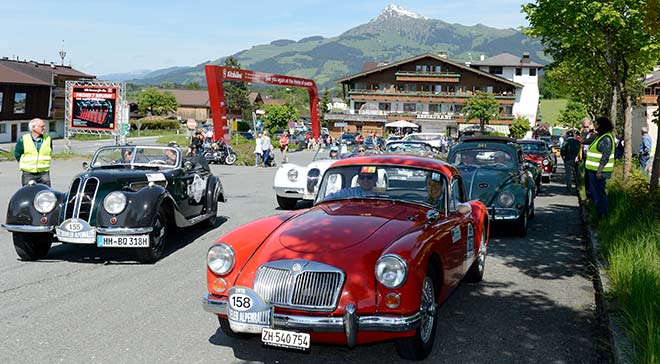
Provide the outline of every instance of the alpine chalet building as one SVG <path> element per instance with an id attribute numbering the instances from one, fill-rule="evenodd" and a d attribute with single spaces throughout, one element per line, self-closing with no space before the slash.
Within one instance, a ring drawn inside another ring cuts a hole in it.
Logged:
<path id="1" fill-rule="evenodd" d="M 477 63 L 473 66 L 451 61 L 442 53 L 438 55 L 429 53 L 396 62 L 367 62 L 360 73 L 337 80 L 342 86 L 345 98 L 349 100 L 349 111 L 330 113 L 324 115 L 332 131 L 346 130 L 382 134 L 386 123 L 398 120 L 407 120 L 420 126 L 422 132 L 439 132 L 454 136 L 467 127 L 478 124 L 478 120 L 465 120 L 463 109 L 467 100 L 478 91 L 492 93 L 500 106 L 499 119 L 489 121 L 489 126 L 497 132 L 508 134 L 514 115 L 526 116 L 534 126 L 538 107 L 537 71 L 541 65 L 518 58 L 518 63 L 526 66 L 515 67 L 511 65 L 488 66 Z M 517 76 L 517 68 L 525 68 L 525 76 Z M 496 56 L 482 61 L 510 59 Z"/>

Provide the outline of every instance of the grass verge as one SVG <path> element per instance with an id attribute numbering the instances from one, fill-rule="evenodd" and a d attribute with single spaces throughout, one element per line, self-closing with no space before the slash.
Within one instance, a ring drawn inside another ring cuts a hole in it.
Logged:
<path id="1" fill-rule="evenodd" d="M 635 363 L 660 363 L 660 194 L 649 195 L 648 180 L 636 169 L 626 181 L 622 175 L 622 166 L 618 165 L 612 177 L 608 182 L 607 190 L 610 212 L 608 219 L 599 222 L 597 229 L 601 247 L 601 252 L 609 264 L 608 271 L 610 278 L 610 289 L 607 293 L 614 302 L 624 320 L 624 325 L 635 351 L 634 356 Z"/>

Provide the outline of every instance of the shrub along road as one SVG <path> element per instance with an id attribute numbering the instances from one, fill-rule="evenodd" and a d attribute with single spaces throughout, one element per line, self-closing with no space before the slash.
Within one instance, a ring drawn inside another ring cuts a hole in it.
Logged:
<path id="1" fill-rule="evenodd" d="M 221 176 L 229 202 L 218 207 L 220 218 L 214 229 L 187 228 L 168 240 L 169 247 L 165 258 L 153 265 L 137 265 L 129 251 L 55 244 L 46 260 L 35 262 L 18 262 L 8 231 L 0 230 L 0 343 L 0 363 L 62 362 L 67 363 L 171 363 L 248 362 L 365 363 L 400 362 L 392 343 L 383 343 L 350 349 L 336 346 L 313 346 L 310 355 L 263 348 L 257 337 L 243 342 L 227 338 L 219 329 L 215 317 L 203 311 L 200 302 L 205 290 L 205 257 L 208 246 L 222 234 L 253 219 L 279 213 L 272 186 L 275 168 L 213 166 L 214 173 Z M 536 216 L 531 223 L 527 238 L 515 238 L 503 227 L 492 232 L 484 280 L 481 284 L 463 284 L 439 310 L 439 325 L 434 349 L 426 363 L 606 363 L 610 360 L 605 336 L 599 323 L 576 196 L 565 195 L 559 184 L 546 185 L 536 201 Z M 0 195 L 5 204 L 20 185 L 16 162 L 0 162 Z M 75 172 L 81 171 L 81 159 L 53 161 L 53 186 L 64 191 Z M 309 163 L 313 154 L 307 151 L 288 155 L 291 161 Z M 6 221 L 3 210 L 0 221 Z"/>

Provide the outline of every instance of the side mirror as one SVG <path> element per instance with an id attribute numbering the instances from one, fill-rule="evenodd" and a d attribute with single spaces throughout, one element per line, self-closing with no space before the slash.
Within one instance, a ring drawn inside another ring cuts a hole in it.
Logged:
<path id="1" fill-rule="evenodd" d="M 437 222 L 439 218 L 440 214 L 439 211 L 435 210 L 436 209 L 431 209 L 426 213 L 426 217 L 427 223 L 431 224 Z"/>
<path id="2" fill-rule="evenodd" d="M 468 203 L 459 203 L 457 207 L 458 212 L 465 217 L 469 217 L 470 216 L 472 212 L 472 208 L 470 204 Z"/>
<path id="3" fill-rule="evenodd" d="M 89 165 L 87 161 L 83 161 L 85 162 L 82 162 L 82 166 L 84 170 L 89 169 Z"/>

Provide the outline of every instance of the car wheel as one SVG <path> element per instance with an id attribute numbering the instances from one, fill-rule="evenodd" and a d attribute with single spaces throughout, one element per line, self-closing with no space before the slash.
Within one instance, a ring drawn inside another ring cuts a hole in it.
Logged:
<path id="1" fill-rule="evenodd" d="M 522 237 L 526 236 L 527 232 L 528 224 L 528 208 L 526 205 L 525 208 L 515 224 L 516 235 Z"/>
<path id="2" fill-rule="evenodd" d="M 164 253 L 165 243 L 165 239 L 167 231 L 167 220 L 165 211 L 162 207 L 159 208 L 152 226 L 153 230 L 150 234 L 150 246 L 146 248 L 141 248 L 137 250 L 138 259 L 144 263 L 153 263 L 160 259 Z"/>
<path id="3" fill-rule="evenodd" d="M 243 333 L 237 333 L 232 330 L 230 326 L 227 318 L 222 317 L 218 316 L 218 319 L 221 330 L 226 336 L 237 339 L 247 339 L 250 335 Z"/>
<path id="4" fill-rule="evenodd" d="M 23 233 L 13 232 L 13 241 L 16 252 L 20 259 L 24 261 L 33 261 L 45 258 L 52 244 L 52 234 L 48 233 Z"/>
<path id="5" fill-rule="evenodd" d="M 439 281 L 436 270 L 433 266 L 429 266 L 422 284 L 420 309 L 421 317 L 421 323 L 414 336 L 398 339 L 395 343 L 397 352 L 402 358 L 410 360 L 422 360 L 428 356 L 432 350 L 434 341 L 437 324 L 437 298 L 436 285 Z"/>
<path id="6" fill-rule="evenodd" d="M 298 200 L 297 199 L 289 198 L 278 196 L 277 197 L 276 195 L 278 204 L 282 209 L 287 210 L 292 210 L 294 209 L 296 205 Z"/>
<path id="7" fill-rule="evenodd" d="M 237 159 L 237 155 L 234 153 L 230 153 L 226 156 L 225 161 L 225 162 L 227 165 L 231 165 L 235 163 Z"/>
<path id="8" fill-rule="evenodd" d="M 204 220 L 204 225 L 208 226 L 209 227 L 214 227 L 217 220 L 217 208 L 218 206 L 217 195 L 214 195 L 209 212 L 212 212 L 211 216 L 208 219 Z"/>
<path id="9" fill-rule="evenodd" d="M 486 236 L 486 226 L 484 226 L 480 239 L 480 246 L 478 254 L 476 259 L 466 274 L 465 281 L 469 283 L 477 283 L 482 281 L 485 269 L 485 264 L 487 252 L 487 248 L 485 244 Z"/>

